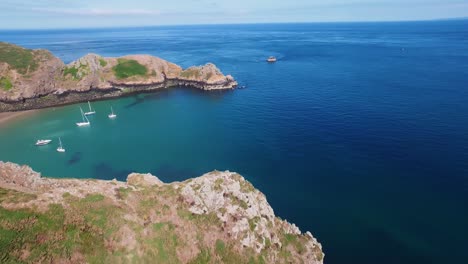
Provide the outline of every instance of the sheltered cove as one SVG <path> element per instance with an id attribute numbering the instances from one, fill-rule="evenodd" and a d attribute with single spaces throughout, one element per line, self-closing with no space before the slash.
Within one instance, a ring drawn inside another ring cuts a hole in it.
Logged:
<path id="1" fill-rule="evenodd" d="M 0 161 L 0 253 L 0 259 L 9 262 L 40 262 L 85 263 L 96 262 L 119 263 L 133 261 L 168 263 L 302 263 L 323 264 L 324 255 L 321 245 L 310 232 L 301 232 L 297 226 L 277 217 L 263 194 L 237 173 L 213 171 L 197 178 L 166 184 L 153 175 L 133 173 L 129 175 L 126 182 L 76 179 L 55 179 L 43 177 L 29 167 Z M 6 43 L 0 43 L 0 112 L 27 110 L 94 100 L 100 100 L 177 86 L 186 86 L 204 90 L 234 89 L 238 84 L 231 75 L 226 76 L 213 64 L 183 69 L 177 65 L 149 55 L 135 55 L 118 58 L 106 58 L 93 54 L 89 54 L 67 65 L 46 50 L 30 50 Z"/>

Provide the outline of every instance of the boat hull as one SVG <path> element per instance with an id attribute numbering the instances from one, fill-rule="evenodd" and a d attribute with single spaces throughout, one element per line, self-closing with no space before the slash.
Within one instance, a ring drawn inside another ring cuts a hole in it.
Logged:
<path id="1" fill-rule="evenodd" d="M 42 141 L 38 141 L 34 144 L 37 146 L 42 146 L 50 144 L 52 140 L 44 140 Z"/>

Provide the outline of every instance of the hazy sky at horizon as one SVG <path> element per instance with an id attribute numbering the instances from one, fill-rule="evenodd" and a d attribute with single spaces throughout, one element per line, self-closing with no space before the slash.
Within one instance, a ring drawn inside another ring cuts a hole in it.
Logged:
<path id="1" fill-rule="evenodd" d="M 135 0 L 131 1 L 119 0 L 34 0 L 0 0 L 0 28 L 6 29 L 27 28 L 65 28 L 139 26 L 191 24 L 244 23 L 299 22 L 369 21 L 386 21 L 419 20 L 468 17 L 468 0 L 327 0 L 244 0 L 226 1 L 204 0 Z"/>

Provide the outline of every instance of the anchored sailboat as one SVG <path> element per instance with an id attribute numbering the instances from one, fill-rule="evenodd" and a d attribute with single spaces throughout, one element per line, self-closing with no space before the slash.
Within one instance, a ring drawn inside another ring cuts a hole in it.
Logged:
<path id="1" fill-rule="evenodd" d="M 88 119 L 84 113 L 83 112 L 82 108 L 80 106 L 80 109 L 83 121 L 81 122 L 77 122 L 76 125 L 80 127 L 83 126 L 89 126 L 90 124 L 89 120 Z"/>
<path id="2" fill-rule="evenodd" d="M 88 100 L 89 111 L 83 114 L 86 115 L 92 115 L 96 113 L 92 108 L 90 103 Z"/>
<path id="3" fill-rule="evenodd" d="M 65 150 L 62 145 L 62 143 L 60 137 L 59 138 L 59 147 L 57 148 L 57 152 L 61 152 L 61 153 L 65 152 Z"/>
<path id="4" fill-rule="evenodd" d="M 117 116 L 114 112 L 112 106 L 111 107 L 111 114 L 108 115 L 109 118 L 112 119 L 116 118 Z"/>

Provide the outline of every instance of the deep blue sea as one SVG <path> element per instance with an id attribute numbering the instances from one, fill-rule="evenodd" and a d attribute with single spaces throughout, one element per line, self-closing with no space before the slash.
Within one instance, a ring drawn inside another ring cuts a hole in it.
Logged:
<path id="1" fill-rule="evenodd" d="M 90 52 L 113 57 L 129 54 L 153 54 L 186 67 L 213 62 L 226 74 L 232 74 L 244 88 L 225 92 L 206 92 L 185 88 L 175 88 L 113 100 L 92 103 L 97 112 L 90 128 L 78 128 L 75 124 L 80 118 L 78 105 L 47 109 L 0 127 L 0 159 L 30 165 L 45 176 L 111 179 L 124 180 L 129 172 L 150 172 L 166 181 L 184 180 L 217 169 L 239 172 L 265 193 L 277 215 L 295 223 L 304 231 L 310 230 L 323 245 L 326 263 L 468 263 L 468 21 L 433 21 L 435 22 L 292 24 L 194 26 L 112 29 L 17 31 L 0 31 L 0 39 L 30 48 L 47 48 L 67 63 Z M 53 138 L 55 143 L 42 149 L 32 146 L 37 138 Z M 68 152 L 62 155 L 56 152 L 56 140 L 60 135 Z M 111 104 L 118 115 L 116 120 L 106 119 Z M 268 64 L 264 61 L 270 54 L 279 58 L 277 64 Z"/>

